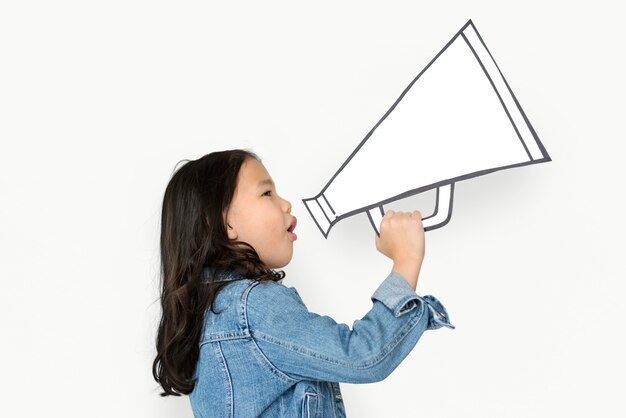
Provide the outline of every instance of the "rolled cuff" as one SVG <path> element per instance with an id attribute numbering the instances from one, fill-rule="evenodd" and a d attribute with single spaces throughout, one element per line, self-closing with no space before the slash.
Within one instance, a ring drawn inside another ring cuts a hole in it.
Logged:
<path id="1" fill-rule="evenodd" d="M 450 323 L 447 311 L 441 302 L 433 296 L 429 295 L 422 297 L 416 294 L 410 286 L 399 274 L 392 272 L 377 289 L 371 297 L 372 301 L 377 300 L 382 303 L 393 312 L 395 317 L 399 317 L 419 307 L 426 306 L 429 317 L 428 325 L 428 329 L 436 329 L 444 326 L 452 329 L 456 328 Z"/>

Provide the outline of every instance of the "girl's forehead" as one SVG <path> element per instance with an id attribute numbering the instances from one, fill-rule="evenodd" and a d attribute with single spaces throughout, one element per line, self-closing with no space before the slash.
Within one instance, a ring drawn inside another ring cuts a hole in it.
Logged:
<path id="1" fill-rule="evenodd" d="M 238 182 L 240 186 L 253 187 L 261 186 L 269 182 L 273 183 L 271 177 L 263 164 L 257 160 L 250 158 L 243 163 L 240 169 Z"/>

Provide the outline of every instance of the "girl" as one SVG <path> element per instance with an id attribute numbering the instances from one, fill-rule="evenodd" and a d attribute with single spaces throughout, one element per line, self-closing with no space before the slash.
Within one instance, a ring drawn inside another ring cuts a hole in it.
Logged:
<path id="1" fill-rule="evenodd" d="M 425 330 L 450 325 L 445 308 L 432 296 L 419 297 L 415 290 L 424 254 L 424 234 L 420 213 L 386 212 L 375 247 L 394 262 L 392 271 L 373 294 L 371 310 L 360 320 L 355 321 L 352 328 L 308 311 L 295 289 L 282 285 L 284 274 L 281 270 L 292 258 L 296 219 L 291 213 L 291 204 L 278 195 L 273 181 L 258 157 L 248 151 L 234 150 L 213 153 L 185 164 L 173 176 L 166 189 L 162 209 L 161 242 L 162 281 L 162 314 L 157 337 L 157 355 L 153 365 L 153 374 L 164 390 L 163 396 L 189 394 L 194 416 L 200 417 L 345 417 L 345 411 L 338 382 L 365 383 L 380 381 L 387 377 L 409 353 Z"/>

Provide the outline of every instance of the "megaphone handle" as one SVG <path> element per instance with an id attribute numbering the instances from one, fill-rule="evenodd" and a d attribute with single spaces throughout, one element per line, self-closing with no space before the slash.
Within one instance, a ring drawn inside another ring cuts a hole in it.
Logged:
<path id="1" fill-rule="evenodd" d="M 384 215 L 384 211 L 382 205 L 379 206 L 371 209 L 370 208 L 367 212 L 369 220 L 377 235 L 380 236 L 379 227 L 382 221 Z"/>
<path id="2" fill-rule="evenodd" d="M 432 215 L 423 218 L 423 225 L 425 231 L 436 229 L 445 225 L 449 222 L 452 212 L 453 201 L 454 183 L 453 183 L 437 187 L 436 204 L 435 209 Z M 367 213 L 369 220 L 377 235 L 380 236 L 379 228 L 384 215 L 383 205 L 382 205 L 369 209 Z"/>
<path id="3" fill-rule="evenodd" d="M 450 184 L 444 185 L 437 188 L 436 206 L 433 214 L 423 219 L 424 230 L 428 231 L 439 228 L 447 224 L 451 218 L 453 203 L 454 182 Z"/>

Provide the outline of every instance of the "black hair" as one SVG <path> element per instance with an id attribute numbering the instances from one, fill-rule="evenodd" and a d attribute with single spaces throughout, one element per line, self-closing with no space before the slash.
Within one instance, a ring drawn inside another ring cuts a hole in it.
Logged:
<path id="1" fill-rule="evenodd" d="M 217 280 L 227 271 L 237 273 L 237 277 L 262 281 L 267 280 L 277 281 L 284 277 L 284 272 L 268 269 L 261 261 L 253 247 L 244 242 L 229 240 L 225 223 L 225 217 L 235 193 L 240 168 L 248 158 L 260 159 L 253 153 L 245 150 L 229 150 L 208 154 L 196 160 L 188 161 L 174 173 L 165 190 L 162 209 L 160 245 L 161 263 L 161 303 L 162 313 L 156 341 L 157 354 L 152 367 L 153 376 L 163 389 L 161 396 L 187 394 L 191 393 L 195 385 L 193 375 L 199 355 L 199 341 L 203 326 L 205 310 L 212 309 L 217 293 L 229 282 Z"/>

